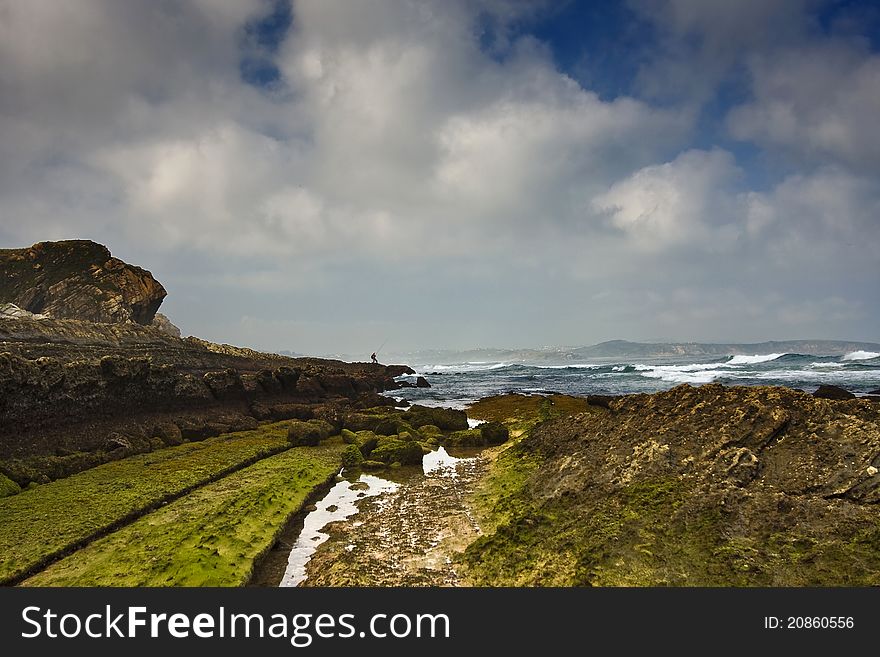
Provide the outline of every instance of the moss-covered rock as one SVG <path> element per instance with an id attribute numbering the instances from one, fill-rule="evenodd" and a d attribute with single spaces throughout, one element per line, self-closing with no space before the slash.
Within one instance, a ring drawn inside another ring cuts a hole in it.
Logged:
<path id="1" fill-rule="evenodd" d="M 416 428 L 428 425 L 433 425 L 442 430 L 449 431 L 463 430 L 468 428 L 467 416 L 464 411 L 452 409 L 428 407 L 417 405 L 413 405 L 410 409 L 402 414 L 402 418 Z"/>
<path id="2" fill-rule="evenodd" d="M 429 439 L 437 437 L 442 436 L 442 430 L 435 425 L 423 425 L 418 428 L 418 432 L 423 439 Z"/>
<path id="3" fill-rule="evenodd" d="M 345 428 L 355 432 L 367 430 L 373 431 L 383 418 L 379 416 L 366 412 L 352 412 L 345 415 L 343 419 L 343 424 Z"/>
<path id="4" fill-rule="evenodd" d="M 403 441 L 392 438 L 380 439 L 379 444 L 375 447 L 370 454 L 370 459 L 388 464 L 399 463 L 402 465 L 415 465 L 421 463 L 423 455 L 422 447 L 417 442 L 411 441 Z"/>
<path id="5" fill-rule="evenodd" d="M 0 498 L 11 496 L 21 492 L 21 487 L 15 482 L 4 475 L 0 473 Z"/>
<path id="6" fill-rule="evenodd" d="M 379 470 L 384 469 L 388 465 L 382 462 L 368 459 L 363 461 L 360 467 L 367 470 Z"/>
<path id="7" fill-rule="evenodd" d="M 480 447 L 485 445 L 485 441 L 479 428 L 451 432 L 443 442 L 446 445 L 452 447 L 465 448 Z"/>
<path id="8" fill-rule="evenodd" d="M 356 434 L 358 443 L 361 452 L 365 458 L 369 457 L 371 452 L 377 445 L 379 441 L 379 437 L 371 431 L 360 431 Z"/>
<path id="9" fill-rule="evenodd" d="M 350 445 L 359 445 L 358 435 L 354 432 L 350 430 L 346 429 L 342 429 L 340 434 L 344 443 Z"/>
<path id="10" fill-rule="evenodd" d="M 321 440 L 325 439 L 333 433 L 333 426 L 327 422 L 322 420 L 318 420 L 300 421 L 291 421 L 288 432 L 288 441 L 294 446 L 315 446 L 319 444 Z"/>
<path id="11" fill-rule="evenodd" d="M 502 444 L 508 440 L 510 436 L 508 428 L 499 422 L 487 422 L 479 427 L 480 432 L 484 442 L 487 445 L 498 445 Z"/>
<path id="12" fill-rule="evenodd" d="M 683 386 L 651 395 L 629 395 L 610 402 L 611 411 L 596 407 L 567 418 L 552 419 L 559 409 L 541 402 L 541 415 L 547 410 L 551 420 L 533 424 L 521 440 L 499 454 L 475 493 L 475 509 L 484 534 L 467 548 L 461 561 L 471 583 L 478 586 L 877 586 L 880 581 L 880 530 L 875 507 L 880 499 L 880 475 L 875 464 L 880 448 L 880 408 L 862 400 L 828 401 L 786 388 L 709 386 Z M 516 399 L 518 409 L 503 408 L 497 399 L 498 416 L 525 423 L 526 399 Z"/>
<path id="13" fill-rule="evenodd" d="M 364 462 L 364 458 L 358 446 L 354 444 L 349 444 L 344 449 L 341 456 L 342 464 L 345 468 L 355 468 L 360 466 Z"/>
<path id="14" fill-rule="evenodd" d="M 387 417 L 378 423 L 374 430 L 378 435 L 394 436 L 406 433 L 416 434 L 414 427 L 399 415 L 393 415 Z"/>

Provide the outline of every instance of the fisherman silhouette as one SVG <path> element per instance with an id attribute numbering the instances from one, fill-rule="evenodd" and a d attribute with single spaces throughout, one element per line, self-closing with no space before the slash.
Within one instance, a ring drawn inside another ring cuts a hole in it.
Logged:
<path id="1" fill-rule="evenodd" d="M 373 352 L 371 356 L 371 360 L 373 364 L 378 364 L 377 356 L 375 352 Z"/>

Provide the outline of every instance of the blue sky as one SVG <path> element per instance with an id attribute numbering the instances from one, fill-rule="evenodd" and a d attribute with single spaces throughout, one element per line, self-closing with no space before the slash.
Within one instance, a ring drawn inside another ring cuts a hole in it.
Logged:
<path id="1" fill-rule="evenodd" d="M 738 341 L 796 338 L 880 339 L 880 130 L 880 12 L 875 3 L 808 0 L 549 2 L 538 0 L 249 0 L 0 2 L 0 245 L 20 246 L 44 239 L 89 238 L 107 244 L 115 255 L 151 269 L 170 292 L 162 309 L 188 334 L 261 348 L 316 353 L 357 353 L 388 338 L 391 349 L 579 345 L 612 338 Z"/>

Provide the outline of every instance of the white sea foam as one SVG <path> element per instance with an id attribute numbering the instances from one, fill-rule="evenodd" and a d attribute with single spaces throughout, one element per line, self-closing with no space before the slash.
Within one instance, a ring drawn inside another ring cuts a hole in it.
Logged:
<path id="1" fill-rule="evenodd" d="M 471 363 L 426 365 L 415 368 L 422 372 L 426 373 L 435 372 L 465 373 L 499 369 L 511 366 L 507 363 L 489 362 L 469 362 Z"/>
<path id="2" fill-rule="evenodd" d="M 781 353 L 771 353 L 773 354 L 759 355 L 754 355 L 750 356 L 746 355 L 735 355 L 723 365 L 731 366 L 757 364 L 771 361 L 785 355 Z"/>
<path id="3" fill-rule="evenodd" d="M 764 380 L 774 380 L 796 382 L 828 383 L 845 386 L 847 384 L 863 384 L 872 385 L 880 382 L 880 378 L 875 371 L 864 371 L 836 370 L 774 370 L 763 372 L 753 373 L 743 377 Z"/>
<path id="4" fill-rule="evenodd" d="M 692 364 L 694 365 L 671 366 L 656 366 L 652 367 L 635 365 L 636 370 L 641 372 L 642 376 L 675 383 L 691 383 L 696 384 L 709 383 L 727 373 L 714 369 L 715 365 L 709 364 Z"/>
<path id="5" fill-rule="evenodd" d="M 844 363 L 834 362 L 814 362 L 810 364 L 810 368 L 840 368 L 844 366 Z"/>
<path id="6" fill-rule="evenodd" d="M 880 357 L 880 353 L 876 352 L 864 351 L 861 350 L 849 353 L 843 356 L 842 361 L 850 361 L 865 360 L 872 359 Z"/>
<path id="7" fill-rule="evenodd" d="M 694 372 L 717 369 L 720 365 L 716 363 L 696 363 L 694 364 L 672 365 L 659 365 L 655 366 L 651 365 L 638 364 L 634 365 L 634 370 L 642 372 L 649 372 L 657 370 L 661 370 L 671 372 Z"/>

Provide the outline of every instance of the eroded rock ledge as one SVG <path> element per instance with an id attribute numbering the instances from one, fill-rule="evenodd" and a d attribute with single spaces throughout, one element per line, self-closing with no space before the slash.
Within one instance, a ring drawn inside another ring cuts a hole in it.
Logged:
<path id="1" fill-rule="evenodd" d="M 465 557 L 476 583 L 535 585 L 880 585 L 880 405 L 864 399 L 821 400 L 799 391 L 778 387 L 725 387 L 715 384 L 694 388 L 686 385 L 652 395 L 634 395 L 604 400 L 604 408 L 541 424 L 500 459 L 486 495 L 500 501 L 499 529 L 470 547 Z"/>
<path id="2" fill-rule="evenodd" d="M 131 323 L 111 324 L 46 319 L 42 320 L 0 320 L 0 471 L 21 485 L 63 477 L 106 461 L 186 440 L 197 440 L 228 431 L 252 428 L 257 422 L 315 415 L 313 406 L 372 406 L 393 401 L 376 393 L 396 387 L 395 377 L 412 371 L 406 366 L 381 366 L 315 359 L 294 359 L 189 338 L 177 339 L 155 328 Z"/>

